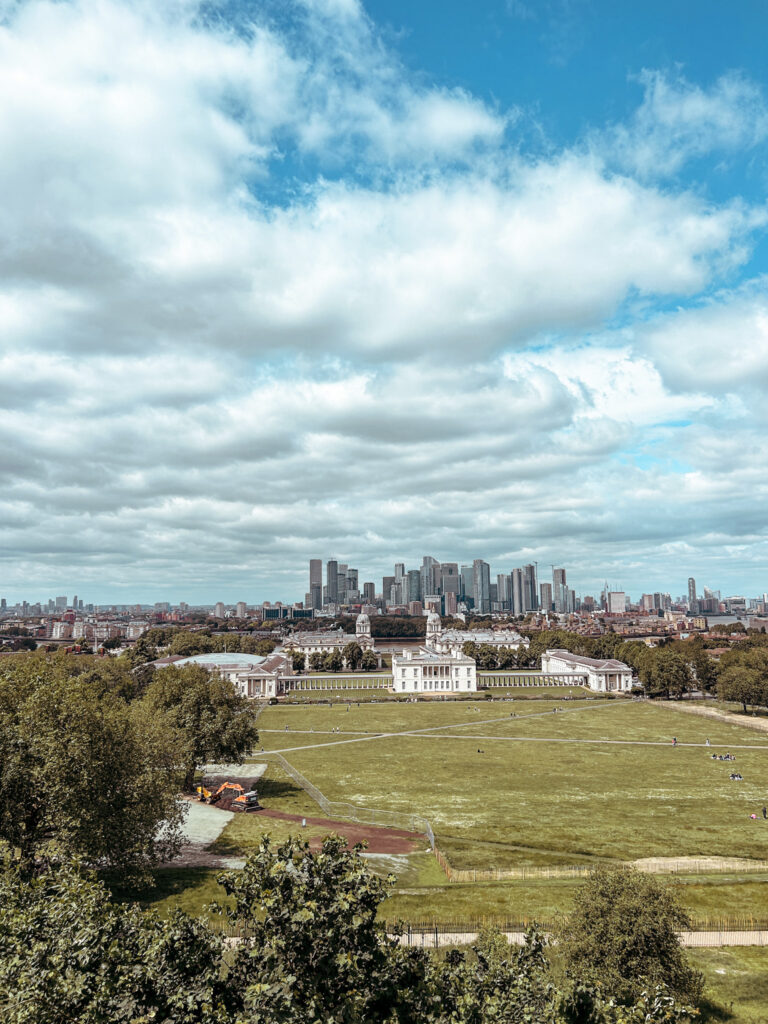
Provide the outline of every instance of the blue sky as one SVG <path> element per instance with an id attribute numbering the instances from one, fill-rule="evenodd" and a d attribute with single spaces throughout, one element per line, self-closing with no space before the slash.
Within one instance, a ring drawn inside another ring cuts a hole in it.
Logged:
<path id="1" fill-rule="evenodd" d="M 633 4 L 511 0 L 469 4 L 293 0 L 258 3 L 185 0 L 0 0 L 0 261 L 0 596 L 38 598 L 73 591 L 94 601 L 302 598 L 308 558 L 337 556 L 376 581 L 397 561 L 488 559 L 499 573 L 527 561 L 563 564 L 580 593 L 596 593 L 605 579 L 630 591 L 683 590 L 688 576 L 726 593 L 767 591 L 765 393 L 768 378 L 766 9 L 762 3 Z"/>

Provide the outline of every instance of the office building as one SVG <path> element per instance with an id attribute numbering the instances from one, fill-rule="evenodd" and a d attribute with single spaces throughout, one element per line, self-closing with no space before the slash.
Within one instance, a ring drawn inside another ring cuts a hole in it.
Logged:
<path id="1" fill-rule="evenodd" d="M 322 608 L 322 559 L 311 559 L 309 563 L 309 606 L 316 609 Z"/>
<path id="2" fill-rule="evenodd" d="M 335 560 L 329 560 L 326 565 L 326 592 L 328 604 L 338 604 L 338 562 Z"/>
<path id="3" fill-rule="evenodd" d="M 490 613 L 490 565 L 481 559 L 476 559 L 473 563 L 473 593 L 474 607 L 477 612 L 481 614 L 486 614 Z"/>
<path id="4" fill-rule="evenodd" d="M 540 608 L 542 612 L 548 613 L 554 610 L 557 611 L 557 607 L 553 605 L 553 585 L 544 582 L 540 584 Z"/>
<path id="5" fill-rule="evenodd" d="M 523 579 L 522 588 L 523 612 L 526 613 L 537 610 L 538 606 L 538 598 L 537 575 L 536 568 L 534 564 L 523 565 Z"/>

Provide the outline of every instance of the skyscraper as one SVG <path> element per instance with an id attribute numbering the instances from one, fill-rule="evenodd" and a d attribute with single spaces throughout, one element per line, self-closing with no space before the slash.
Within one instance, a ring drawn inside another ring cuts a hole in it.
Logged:
<path id="1" fill-rule="evenodd" d="M 364 603 L 372 605 L 375 601 L 375 584 L 372 582 L 364 582 L 363 587 Z"/>
<path id="2" fill-rule="evenodd" d="M 490 565 L 481 559 L 476 559 L 473 563 L 473 594 L 475 610 L 482 614 L 486 614 L 490 613 Z"/>
<path id="3" fill-rule="evenodd" d="M 568 611 L 568 598 L 566 580 L 566 570 L 562 568 L 553 568 L 553 579 L 552 596 L 555 612 L 561 614 Z"/>
<path id="4" fill-rule="evenodd" d="M 698 603 L 697 598 L 696 583 L 695 579 L 692 577 L 688 579 L 688 603 L 689 609 L 692 613 L 696 613 L 698 610 Z"/>
<path id="5" fill-rule="evenodd" d="M 536 568 L 534 564 L 523 565 L 523 612 L 536 611 L 538 607 L 538 593 Z"/>
<path id="6" fill-rule="evenodd" d="M 553 586 L 543 581 L 540 585 L 540 607 L 542 612 L 548 613 L 553 610 Z M 554 610 L 557 611 L 557 606 L 555 602 Z"/>
<path id="7" fill-rule="evenodd" d="M 423 556 L 421 570 L 421 582 L 422 600 L 428 596 L 436 594 L 439 586 L 439 579 L 435 581 L 435 569 L 440 567 L 438 560 L 430 556 Z"/>
<path id="8" fill-rule="evenodd" d="M 326 584 L 327 600 L 329 604 L 338 604 L 338 562 L 335 560 L 329 560 L 326 565 Z"/>
<path id="9" fill-rule="evenodd" d="M 511 597 L 511 610 L 515 616 L 524 614 L 523 590 L 524 580 L 524 574 L 522 568 L 516 568 L 512 570 Z"/>

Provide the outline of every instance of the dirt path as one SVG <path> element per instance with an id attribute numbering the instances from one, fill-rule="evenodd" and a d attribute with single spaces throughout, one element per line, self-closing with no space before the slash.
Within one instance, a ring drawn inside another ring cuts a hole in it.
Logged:
<path id="1" fill-rule="evenodd" d="M 367 854 L 406 854 L 424 850 L 426 841 L 422 834 L 397 829 L 366 825 L 322 818 L 308 817 L 266 808 L 252 814 L 254 818 L 263 817 L 299 823 L 305 821 L 308 826 L 321 827 L 346 838 L 350 846 L 363 841 L 368 841 Z M 322 837 L 309 837 L 310 848 L 314 850 L 320 848 Z"/>
<path id="2" fill-rule="evenodd" d="M 702 706 L 687 704 L 683 701 L 657 701 L 650 704 L 657 706 L 696 715 L 762 732 L 768 732 L 768 719 L 760 718 L 753 718 Z"/>

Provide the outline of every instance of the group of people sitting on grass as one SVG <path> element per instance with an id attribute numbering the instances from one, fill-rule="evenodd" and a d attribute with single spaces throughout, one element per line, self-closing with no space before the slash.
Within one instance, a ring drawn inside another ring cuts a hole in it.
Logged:
<path id="1" fill-rule="evenodd" d="M 719 755 L 714 753 L 711 755 L 711 759 L 715 760 L 726 761 L 735 761 L 736 759 L 735 755 L 732 755 L 729 753 Z"/>

